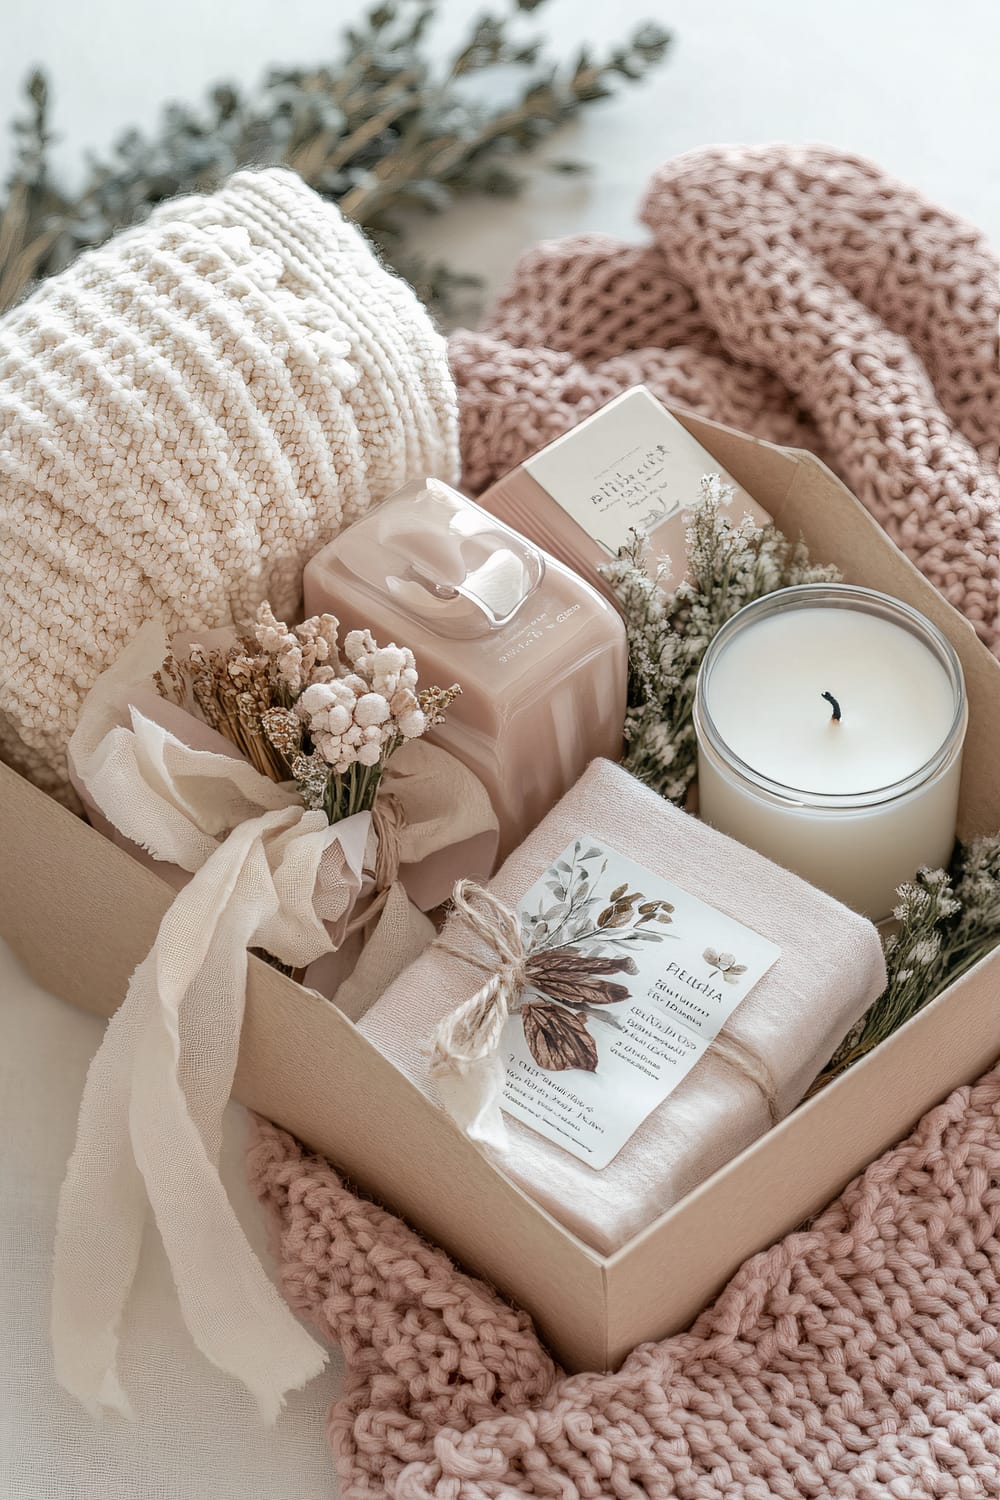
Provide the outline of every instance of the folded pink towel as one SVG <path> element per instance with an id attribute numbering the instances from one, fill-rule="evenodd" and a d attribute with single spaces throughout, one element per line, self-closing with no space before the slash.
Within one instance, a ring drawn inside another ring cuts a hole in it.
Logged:
<path id="1" fill-rule="evenodd" d="M 490 890 L 512 908 L 576 837 L 590 835 L 778 945 L 782 955 L 737 1007 L 722 1033 L 763 1061 L 773 1081 L 777 1116 L 791 1111 L 847 1032 L 885 986 L 885 970 L 879 937 L 873 925 L 796 877 L 665 802 L 616 764 L 598 760 L 509 859 L 490 883 Z M 771 1109 L 761 1087 L 716 1046 L 711 1046 L 695 1067 L 643 1123 L 605 1170 L 598 1171 L 510 1117 L 505 1117 L 509 1138 L 501 1168 L 547 1210 L 601 1253 L 613 1252 L 759 1136 L 771 1124 Z M 424 1050 L 438 1022 L 477 990 L 483 976 L 462 959 L 435 947 L 410 966 L 359 1023 L 370 1040 L 432 1098 L 437 1091 Z M 452 915 L 441 934 L 444 942 L 462 951 L 471 948 L 462 923 Z"/>

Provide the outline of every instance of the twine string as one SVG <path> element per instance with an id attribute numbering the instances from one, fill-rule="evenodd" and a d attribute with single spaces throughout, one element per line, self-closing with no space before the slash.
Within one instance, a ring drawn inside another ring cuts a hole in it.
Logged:
<path id="1" fill-rule="evenodd" d="M 371 900 L 352 916 L 344 931 L 344 940 L 355 933 L 370 927 L 380 916 L 398 876 L 401 859 L 401 837 L 405 816 L 400 800 L 393 793 L 385 792 L 377 797 L 372 812 L 372 822 L 376 837 L 376 850 L 374 876 L 374 890 Z"/>
<path id="2" fill-rule="evenodd" d="M 770 1069 L 758 1052 L 745 1041 L 733 1033 L 723 1031 L 717 1035 L 712 1045 L 719 1059 L 740 1073 L 757 1087 L 764 1099 L 772 1126 L 778 1124 L 781 1117 L 777 1097 L 777 1087 Z"/>
<path id="3" fill-rule="evenodd" d="M 435 946 L 488 975 L 482 987 L 469 999 L 445 1016 L 434 1031 L 430 1046 L 431 1072 L 454 1070 L 461 1072 L 497 1053 L 503 1029 L 525 983 L 528 954 L 522 938 L 519 918 L 507 905 L 487 889 L 469 880 L 460 880 L 453 889 L 453 910 L 474 938 L 488 949 L 490 958 L 483 960 L 439 937 Z"/>

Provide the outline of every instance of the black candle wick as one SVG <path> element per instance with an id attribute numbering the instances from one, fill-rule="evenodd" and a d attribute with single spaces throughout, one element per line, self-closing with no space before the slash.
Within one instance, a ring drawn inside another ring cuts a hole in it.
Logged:
<path id="1" fill-rule="evenodd" d="M 832 711 L 832 720 L 835 722 L 840 722 L 842 717 L 841 708 L 836 698 L 828 691 L 824 691 L 820 696 L 831 705 Z"/>

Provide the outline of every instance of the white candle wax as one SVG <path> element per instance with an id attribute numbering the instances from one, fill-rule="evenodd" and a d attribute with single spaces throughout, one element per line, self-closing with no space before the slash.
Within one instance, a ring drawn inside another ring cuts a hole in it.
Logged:
<path id="1" fill-rule="evenodd" d="M 964 689 L 957 657 L 929 621 L 888 596 L 846 586 L 817 585 L 785 590 L 750 605 L 723 629 L 707 654 L 699 681 L 695 720 L 699 743 L 699 807 L 705 819 L 878 921 L 892 911 L 896 887 L 923 865 L 947 864 L 954 842 L 965 717 Z"/>

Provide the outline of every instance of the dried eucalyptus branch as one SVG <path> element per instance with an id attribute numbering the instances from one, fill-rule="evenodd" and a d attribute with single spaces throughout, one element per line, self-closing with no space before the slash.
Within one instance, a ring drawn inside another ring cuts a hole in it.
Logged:
<path id="1" fill-rule="evenodd" d="M 519 36 L 518 14 L 537 10 L 541 0 L 509 0 L 505 14 L 480 16 L 452 57 L 439 65 L 427 54 L 426 33 L 434 17 L 436 0 L 389 0 L 372 8 L 359 26 L 345 30 L 339 58 L 330 66 L 274 71 L 249 94 L 225 83 L 215 88 L 202 109 L 170 104 L 158 131 L 147 138 L 135 129 L 124 134 L 106 161 L 92 161 L 79 194 L 54 185 L 49 170 L 49 90 L 43 74 L 35 73 L 27 83 L 28 114 L 12 123 L 17 142 L 14 171 L 0 209 L 0 312 L 25 295 L 34 282 L 65 267 L 81 250 L 100 244 L 120 228 L 142 219 L 153 205 L 180 193 L 210 191 L 240 166 L 286 164 L 369 232 L 388 260 L 428 300 L 444 308 L 457 290 L 477 283 L 475 277 L 420 262 L 406 247 L 405 220 L 410 212 L 440 212 L 462 194 L 513 196 L 524 182 L 511 164 L 592 102 L 609 96 L 621 82 L 641 79 L 665 54 L 670 37 L 654 23 L 640 27 L 627 43 L 598 58 L 585 47 L 570 66 L 557 65 L 545 55 L 539 39 Z M 513 93 L 498 103 L 483 79 L 487 71 L 512 77 Z"/>

